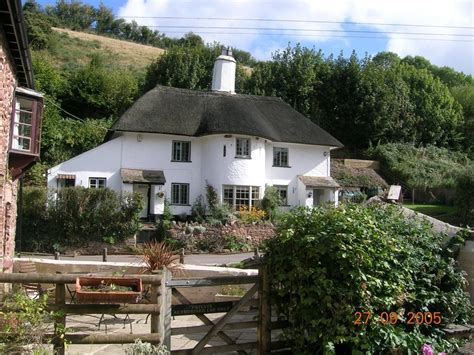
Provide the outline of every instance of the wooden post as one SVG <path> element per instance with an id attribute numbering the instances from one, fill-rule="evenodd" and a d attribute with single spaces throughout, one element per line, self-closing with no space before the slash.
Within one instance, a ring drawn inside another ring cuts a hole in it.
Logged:
<path id="1" fill-rule="evenodd" d="M 164 268 L 162 272 L 162 282 L 160 286 L 160 303 L 161 307 L 159 316 L 160 320 L 160 331 L 162 342 L 162 344 L 166 346 L 169 351 L 171 351 L 171 328 L 172 296 L 172 289 L 167 286 L 167 281 L 169 281 L 172 277 L 171 273 L 168 269 Z"/>
<path id="2" fill-rule="evenodd" d="M 103 254 L 102 256 L 103 262 L 107 262 L 107 248 L 104 248 L 103 250 Z"/>
<path id="3" fill-rule="evenodd" d="M 271 315 L 270 292 L 270 284 L 268 276 L 267 266 L 263 263 L 259 269 L 259 311 L 257 335 L 258 350 L 258 354 L 266 354 L 270 352 L 271 338 Z"/>
<path id="4" fill-rule="evenodd" d="M 180 254 L 180 264 L 184 264 L 185 250 L 186 249 L 182 248 Z"/>
<path id="5" fill-rule="evenodd" d="M 59 252 L 55 252 L 54 254 L 54 258 L 55 260 L 59 260 L 59 257 L 60 253 Z"/>
<path id="6" fill-rule="evenodd" d="M 161 285 L 157 286 L 152 286 L 151 298 L 151 302 L 157 304 L 160 308 L 160 315 L 152 314 L 150 323 L 151 333 L 159 333 L 161 342 L 164 345 L 170 350 L 171 342 L 171 289 L 166 286 L 166 281 L 172 278 L 169 270 L 165 269 L 161 270 L 153 271 L 153 274 L 157 276 L 161 275 Z"/>
<path id="7" fill-rule="evenodd" d="M 59 355 L 65 355 L 65 348 L 64 337 L 59 336 L 65 331 L 66 327 L 66 314 L 62 313 L 60 316 L 56 317 L 54 326 L 55 330 L 54 350 L 54 354 Z M 63 308 L 65 304 L 65 284 L 57 283 L 55 291 L 55 304 Z"/>

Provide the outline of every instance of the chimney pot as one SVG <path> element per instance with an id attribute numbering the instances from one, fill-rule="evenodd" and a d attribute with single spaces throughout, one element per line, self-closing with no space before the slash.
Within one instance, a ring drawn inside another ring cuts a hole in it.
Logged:
<path id="1" fill-rule="evenodd" d="M 213 72 L 212 87 L 212 91 L 230 93 L 235 95 L 235 82 L 236 62 L 232 55 L 232 49 L 229 47 L 221 47 L 221 54 L 216 60 L 214 64 Z"/>

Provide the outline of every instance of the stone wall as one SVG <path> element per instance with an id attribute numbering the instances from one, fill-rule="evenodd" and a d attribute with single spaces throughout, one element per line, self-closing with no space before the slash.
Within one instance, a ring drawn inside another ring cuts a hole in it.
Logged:
<path id="1" fill-rule="evenodd" d="M 196 252 L 203 251 L 218 252 L 241 251 L 251 251 L 262 243 L 263 240 L 274 237 L 277 229 L 271 223 L 251 224 L 242 224 L 237 222 L 232 224 L 220 226 L 213 226 L 206 223 L 201 224 L 197 223 L 187 223 L 173 222 L 173 226 L 170 232 L 171 238 L 176 240 L 185 245 L 184 247 L 187 251 Z M 237 241 L 246 245 L 241 250 L 229 250 L 229 246 L 224 242 L 231 237 L 236 237 Z"/>
<path id="2" fill-rule="evenodd" d="M 11 125 L 12 103 L 15 85 L 15 78 L 12 67 L 10 54 L 7 51 L 7 44 L 2 32 L 0 30 L 0 265 L 1 271 L 11 272 L 13 266 L 14 240 L 16 221 L 16 206 L 17 184 L 10 179 L 8 169 L 8 152 L 10 132 Z"/>

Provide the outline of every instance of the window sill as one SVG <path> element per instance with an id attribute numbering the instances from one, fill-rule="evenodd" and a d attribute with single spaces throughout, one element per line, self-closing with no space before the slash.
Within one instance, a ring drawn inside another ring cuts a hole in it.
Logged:
<path id="1" fill-rule="evenodd" d="M 171 160 L 171 162 L 184 163 L 192 163 L 192 161 L 188 160 L 190 161 L 185 161 L 175 160 Z"/>
<path id="2" fill-rule="evenodd" d="M 291 166 L 286 166 L 276 165 L 272 165 L 272 167 L 285 168 L 291 168 Z"/>
<path id="3" fill-rule="evenodd" d="M 235 159 L 250 159 L 248 160 L 253 159 L 249 156 L 235 156 Z"/>
<path id="4" fill-rule="evenodd" d="M 172 206 L 186 206 L 190 207 L 192 205 L 188 204 L 169 204 Z"/>

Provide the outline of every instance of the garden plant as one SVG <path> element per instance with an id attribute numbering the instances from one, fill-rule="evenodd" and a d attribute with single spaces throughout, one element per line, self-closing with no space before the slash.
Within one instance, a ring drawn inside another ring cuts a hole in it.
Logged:
<path id="1" fill-rule="evenodd" d="M 327 206 L 313 209 L 298 209 L 283 217 L 276 238 L 269 240 L 266 245 L 266 256 L 276 303 L 281 313 L 288 319 L 290 326 L 285 333 L 297 353 L 313 354 L 350 353 L 379 354 L 393 351 L 405 354 L 417 354 L 424 344 L 429 344 L 437 351 L 449 351 L 456 347 L 455 342 L 446 340 L 442 329 L 448 324 L 463 324 L 470 321 L 472 311 L 468 294 L 463 290 L 466 283 L 463 273 L 457 270 L 452 251 L 463 238 L 453 238 L 449 244 L 445 242 L 445 236 L 433 233 L 429 223 L 405 218 L 397 207 L 382 207 L 376 204 L 367 206 L 348 204 L 336 208 Z"/>

